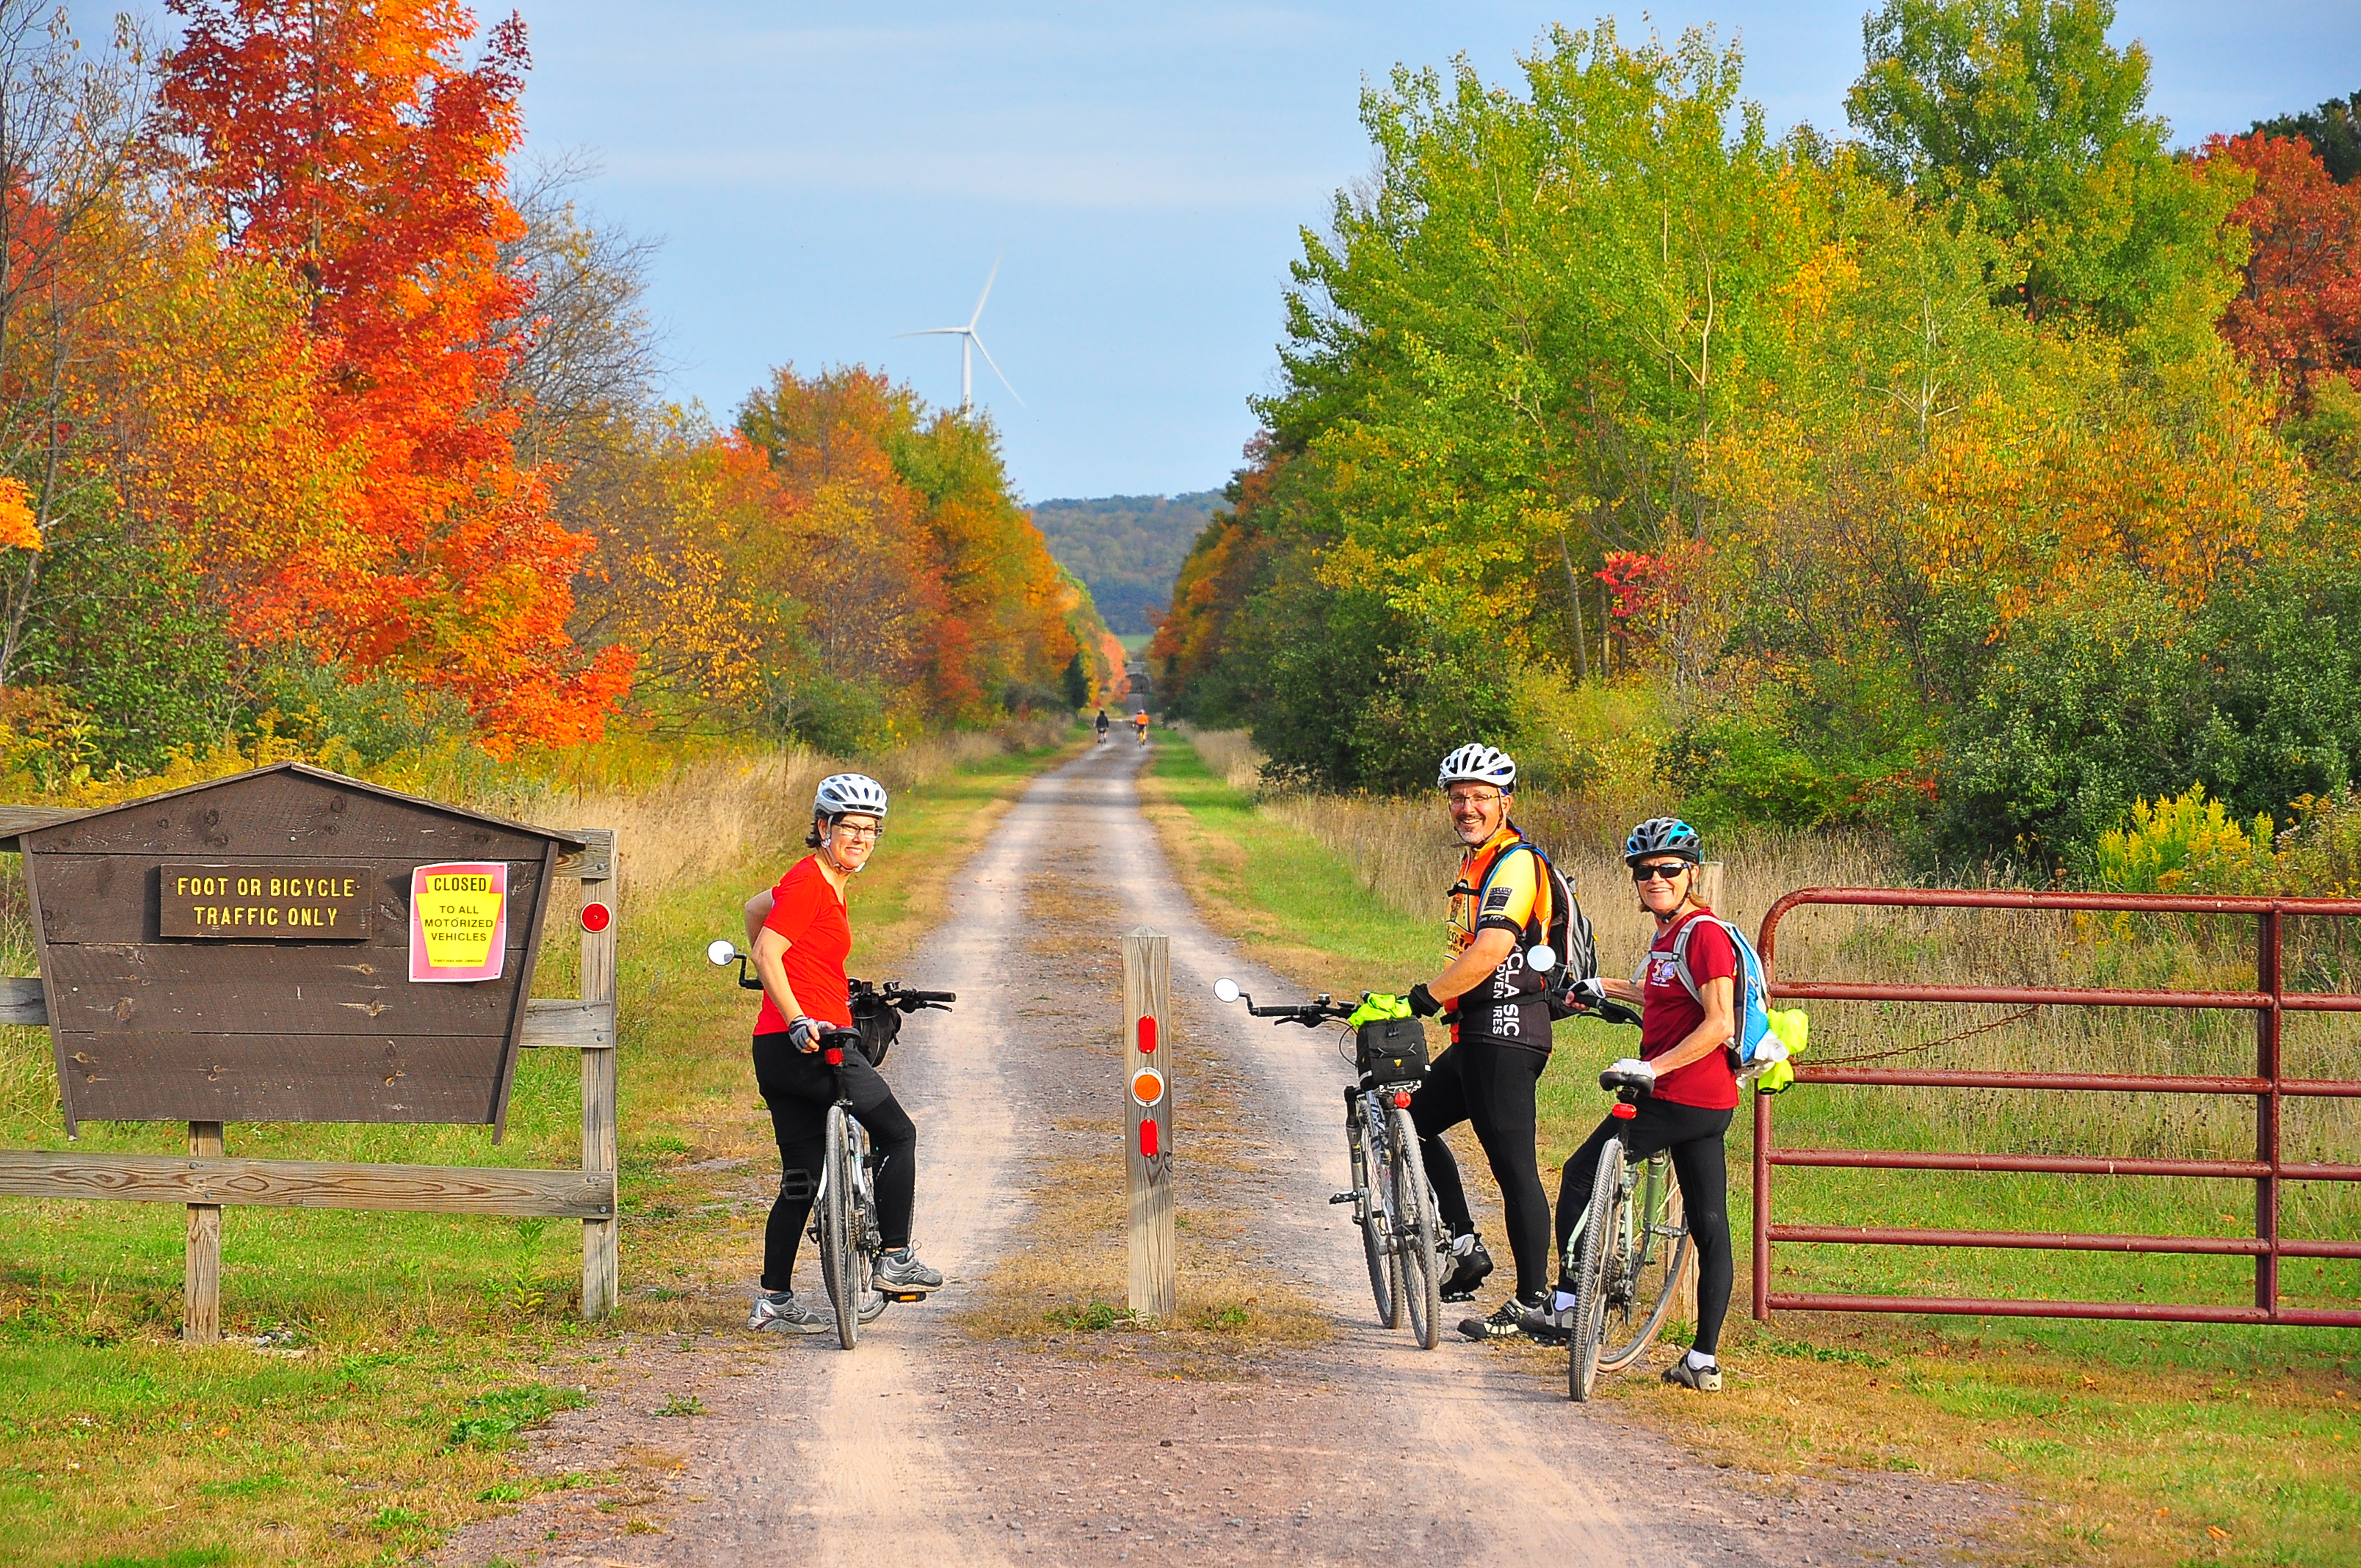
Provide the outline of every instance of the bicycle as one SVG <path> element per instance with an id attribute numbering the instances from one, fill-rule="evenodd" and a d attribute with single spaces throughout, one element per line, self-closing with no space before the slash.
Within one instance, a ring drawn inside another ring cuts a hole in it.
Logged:
<path id="1" fill-rule="evenodd" d="M 1588 1205 L 1569 1237 L 1563 1266 L 1577 1285 L 1568 1344 L 1570 1399 L 1588 1401 L 1599 1371 L 1621 1372 L 1640 1360 L 1664 1325 L 1693 1246 L 1668 1152 L 1627 1159 L 1622 1139 L 1611 1137 L 1601 1150 Z M 1627 1122 L 1636 1116 L 1638 1102 L 1653 1090 L 1653 1078 L 1609 1069 L 1599 1073 L 1600 1088 L 1618 1095 L 1609 1115 Z M 1586 1010 L 1610 1022 L 1637 1024 L 1638 1015 L 1610 1000 Z"/>
<path id="2" fill-rule="evenodd" d="M 1364 1023 L 1354 1034 L 1353 1065 L 1357 1081 L 1345 1090 L 1346 1133 L 1354 1188 L 1331 1198 L 1331 1204 L 1353 1204 L 1379 1322 L 1389 1329 L 1408 1326 L 1421 1349 L 1433 1350 L 1440 1339 L 1443 1225 L 1408 1110 L 1411 1086 L 1425 1074 L 1427 1060 L 1422 1029 L 1413 1017 Z M 1314 1028 L 1348 1018 L 1356 1010 L 1323 994 L 1297 1006 L 1261 1007 L 1225 977 L 1213 989 L 1224 1003 L 1245 1001 L 1249 1015 Z"/>
<path id="3" fill-rule="evenodd" d="M 957 993 L 912 990 L 892 981 L 881 985 L 852 980 L 855 1019 L 880 1019 L 878 1028 L 830 1026 L 819 1034 L 820 1055 L 831 1071 L 836 1094 L 828 1113 L 824 1162 L 809 1234 L 819 1248 L 824 1284 L 834 1309 L 840 1347 L 849 1352 L 857 1346 L 860 1326 L 875 1321 L 890 1303 L 922 1301 L 926 1291 L 879 1291 L 873 1284 L 877 1260 L 884 1250 L 873 1184 L 877 1159 L 865 1129 L 853 1113 L 844 1071 L 846 1049 L 859 1049 L 874 1065 L 882 1060 L 899 1027 L 899 1015 L 928 1009 L 948 1011 Z M 737 962 L 741 988 L 760 991 L 762 981 L 746 971 L 750 958 L 724 938 L 710 944 L 707 956 L 717 967 Z M 890 1029 L 881 1022 L 894 1014 Z"/>

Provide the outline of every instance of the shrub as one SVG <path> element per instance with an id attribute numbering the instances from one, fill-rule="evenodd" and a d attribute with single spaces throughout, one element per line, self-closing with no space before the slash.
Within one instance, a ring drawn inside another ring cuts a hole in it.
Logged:
<path id="1" fill-rule="evenodd" d="M 2125 825 L 2101 833 L 2092 850 L 2090 882 L 2100 888 L 2125 893 L 2247 893 L 2266 885 L 2273 876 L 2273 823 L 2268 814 L 2258 815 L 2249 826 L 2231 819 L 2222 801 L 2209 799 L 2202 784 L 2194 784 L 2178 797 L 2135 801 Z"/>

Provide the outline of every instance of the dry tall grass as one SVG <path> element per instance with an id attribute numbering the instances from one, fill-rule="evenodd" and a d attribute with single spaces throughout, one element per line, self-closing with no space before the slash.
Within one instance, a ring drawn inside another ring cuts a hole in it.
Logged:
<path id="1" fill-rule="evenodd" d="M 2028 911 L 1940 911 L 1819 906 L 1795 909 L 1779 925 L 1775 971 L 1782 978 L 1920 983 L 2241 990 L 2255 983 L 2252 918 L 2129 919 Z M 2256 1030 L 2246 1013 L 2048 1007 L 2019 1018 L 2014 1006 L 1817 1002 L 1811 1004 L 1813 1060 L 1881 1058 L 1868 1065 L 1940 1070 L 2035 1070 L 2245 1075 L 2256 1070 Z M 2229 1097 L 1820 1087 L 1812 1094 L 1828 1132 L 1871 1146 L 1891 1138 L 2027 1152 L 2253 1157 L 2254 1102 Z M 1460 848 L 1436 800 L 1276 794 L 1260 806 L 1269 819 L 1304 832 L 1344 861 L 1383 903 L 1410 918 L 1441 923 L 1444 894 L 1455 876 Z M 1532 793 L 1518 796 L 1516 818 L 1569 877 L 1596 931 L 1602 972 L 1631 972 L 1654 934 L 1633 894 L 1619 850 L 1627 826 L 1586 799 Z M 1867 838 L 1761 832 L 1740 835 L 1712 848 L 1723 866 L 1719 911 L 1752 936 L 1773 904 L 1786 892 L 1811 886 L 1892 887 L 1908 880 L 1897 861 Z M 2361 1021 L 2349 1014 L 2289 1014 L 2283 1051 L 2290 1076 L 2353 1077 L 2361 1051 Z M 2291 1158 L 2350 1160 L 2361 1146 L 2361 1102 L 2290 1101 L 2283 1111 L 2283 1147 Z M 2288 970 L 2314 990 L 2357 989 L 2334 931 L 2296 929 L 2288 936 Z M 1209 768 L 1253 788 L 1259 762 L 1242 731 L 1192 736 Z M 2290 1188 L 2290 1205 L 2315 1215 L 2361 1216 L 2361 1192 L 2312 1183 Z"/>

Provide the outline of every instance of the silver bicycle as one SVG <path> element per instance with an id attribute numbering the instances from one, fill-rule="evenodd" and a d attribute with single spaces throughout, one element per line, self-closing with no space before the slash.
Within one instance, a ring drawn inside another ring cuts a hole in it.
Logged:
<path id="1" fill-rule="evenodd" d="M 1693 1246 L 1669 1154 L 1631 1157 L 1621 1138 L 1609 1138 L 1601 1149 L 1589 1203 L 1569 1237 L 1564 1266 L 1577 1287 L 1568 1343 L 1570 1398 L 1587 1402 L 1600 1371 L 1624 1371 L 1642 1358 L 1668 1317 Z M 1619 1095 L 1611 1115 L 1629 1121 L 1653 1080 L 1609 1069 L 1599 1074 L 1600 1087 Z"/>
<path id="2" fill-rule="evenodd" d="M 1361 1236 L 1378 1321 L 1387 1328 L 1408 1327 L 1421 1348 L 1433 1350 L 1440 1338 L 1443 1225 L 1409 1112 L 1411 1088 L 1427 1070 L 1423 1034 L 1413 1018 L 1364 1025 L 1352 1035 L 1356 1083 L 1345 1088 L 1345 1126 L 1354 1187 L 1329 1201 L 1335 1205 L 1350 1204 Z M 1215 996 L 1226 1003 L 1245 1000 L 1249 1015 L 1314 1028 L 1345 1019 L 1355 1009 L 1326 995 L 1297 1006 L 1258 1007 L 1231 980 L 1216 982 Z"/>

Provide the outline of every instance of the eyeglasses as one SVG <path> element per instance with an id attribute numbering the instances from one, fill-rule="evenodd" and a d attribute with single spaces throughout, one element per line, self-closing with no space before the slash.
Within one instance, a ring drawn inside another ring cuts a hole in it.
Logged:
<path id="1" fill-rule="evenodd" d="M 1454 808 L 1487 806 L 1501 798 L 1502 792 L 1496 790 L 1475 790 L 1446 795 L 1447 803 Z"/>
<path id="2" fill-rule="evenodd" d="M 1691 869 L 1687 861 L 1672 861 L 1633 865 L 1631 869 L 1631 876 L 1635 883 L 1659 880 L 1669 883 Z"/>
<path id="3" fill-rule="evenodd" d="M 881 839 L 884 830 L 882 825 L 856 826 L 845 823 L 838 823 L 833 829 L 834 834 L 843 837 L 873 840 Z"/>

